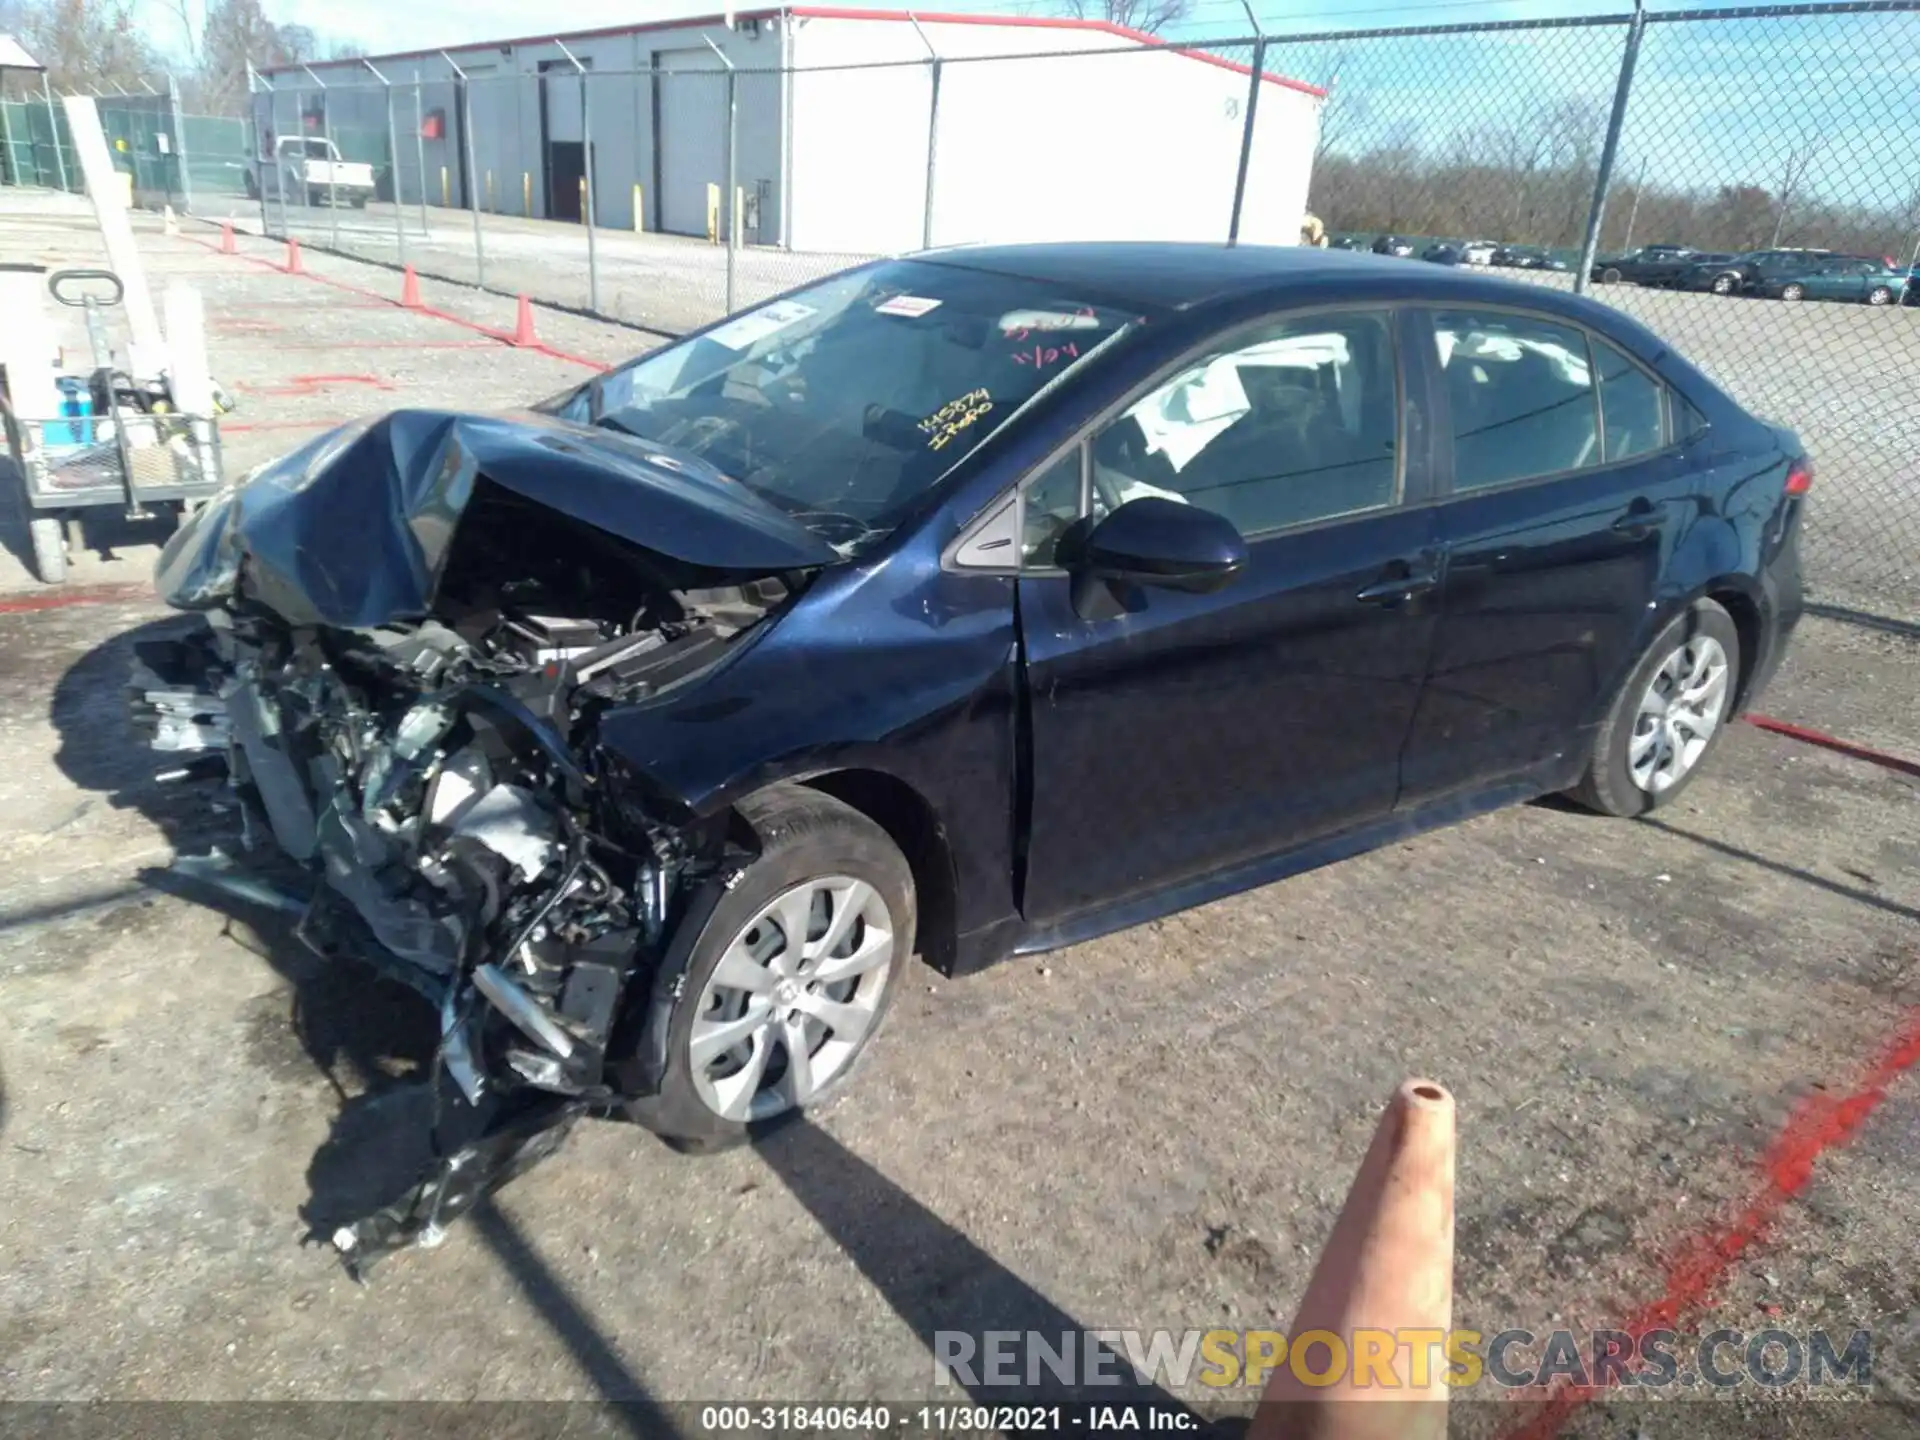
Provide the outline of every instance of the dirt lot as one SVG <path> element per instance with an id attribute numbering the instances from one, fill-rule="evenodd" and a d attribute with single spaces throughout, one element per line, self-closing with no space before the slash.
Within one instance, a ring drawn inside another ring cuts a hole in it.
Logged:
<path id="1" fill-rule="evenodd" d="M 308 1237 L 399 1161 L 390 1139 L 434 1030 L 409 997 L 308 955 L 267 915 L 218 913 L 164 888 L 168 858 L 231 840 L 211 787 L 162 785 L 126 729 L 120 690 L 129 637 L 168 619 L 150 600 L 111 591 L 49 609 L 20 573 L 15 525 L 0 606 L 0 1066 L 0 1397 L 12 1399 L 940 1399 L 929 1354 L 937 1329 L 1269 1327 L 1289 1317 L 1385 1096 L 1404 1074 L 1434 1075 L 1459 1096 L 1458 1323 L 1483 1330 L 1611 1325 L 1671 1298 L 1697 1328 L 1873 1330 L 1876 1414 L 1920 1403 L 1920 1087 L 1902 1072 L 1920 1058 L 1920 780 L 1740 725 L 1696 787 L 1657 823 L 1617 824 L 1548 803 L 1515 809 L 1089 945 L 956 983 L 916 970 L 859 1085 L 826 1117 L 753 1151 L 689 1160 L 632 1128 L 596 1122 L 433 1251 L 402 1255 L 360 1288 Z M 287 447 L 316 422 L 411 400 L 485 406 L 548 393 L 644 342 L 630 331 L 542 313 L 541 337 L 573 359 L 505 347 L 455 323 L 385 307 L 391 272 L 309 256 L 317 281 L 276 272 L 279 247 L 244 239 L 240 258 L 148 232 L 155 277 L 190 276 L 208 295 L 217 371 L 246 404 L 229 431 L 236 469 Z M 1765 705 L 1773 714 L 1920 757 L 1920 647 L 1812 620 Z M 11 212 L 0 223 L 6 258 L 88 258 L 82 220 Z M 1572 1434 L 1702 1434 L 1702 1406 L 1580 1410 Z M 80 563 L 79 584 L 143 581 L 154 552 L 138 535 Z M 428 284 L 427 302 L 483 326 L 512 324 L 499 299 Z M 1750 1386 L 1734 1433 L 1788 1433 L 1818 1406 L 1758 1419 Z"/>

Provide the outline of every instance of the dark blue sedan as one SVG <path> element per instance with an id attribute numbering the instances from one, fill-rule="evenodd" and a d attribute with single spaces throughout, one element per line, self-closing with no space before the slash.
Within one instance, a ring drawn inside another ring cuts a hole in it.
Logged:
<path id="1" fill-rule="evenodd" d="M 1608 307 L 1458 269 L 1319 250 L 1100 244 L 960 249 L 865 265 L 723 321 L 527 412 L 495 417 L 406 410 L 320 438 L 195 515 L 162 557 L 162 593 L 215 622 L 203 637 L 144 653 L 147 716 L 175 750 L 224 742 L 231 783 L 260 835 L 298 862 L 309 931 L 406 979 L 440 1008 L 445 1067 L 469 1102 L 532 1093 L 626 1111 L 688 1145 L 719 1145 L 843 1086 L 917 953 L 949 973 L 1088 939 L 1502 805 L 1560 791 L 1605 814 L 1634 817 L 1671 802 L 1774 670 L 1802 605 L 1797 542 L 1812 469 L 1794 437 L 1749 415 L 1657 336 Z"/>

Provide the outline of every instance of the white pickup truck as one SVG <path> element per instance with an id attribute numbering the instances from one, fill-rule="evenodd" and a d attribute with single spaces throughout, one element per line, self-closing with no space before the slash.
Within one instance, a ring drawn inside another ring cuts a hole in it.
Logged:
<path id="1" fill-rule="evenodd" d="M 372 165 L 364 162 L 345 162 L 332 141 L 313 137 L 281 137 L 276 143 L 273 160 L 253 160 L 247 172 L 247 187 L 250 198 L 268 196 L 303 204 L 350 203 L 356 208 L 364 208 L 375 194 L 376 182 Z"/>

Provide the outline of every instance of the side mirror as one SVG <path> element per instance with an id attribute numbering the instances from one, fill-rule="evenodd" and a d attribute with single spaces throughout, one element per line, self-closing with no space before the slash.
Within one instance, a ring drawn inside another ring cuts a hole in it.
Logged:
<path id="1" fill-rule="evenodd" d="M 1246 543 L 1231 522 L 1208 510 L 1159 496 L 1146 496 L 1121 504 L 1089 531 L 1070 557 L 1061 557 L 1068 568 L 1093 579 L 1200 594 L 1212 593 L 1227 585 L 1246 565 Z"/>

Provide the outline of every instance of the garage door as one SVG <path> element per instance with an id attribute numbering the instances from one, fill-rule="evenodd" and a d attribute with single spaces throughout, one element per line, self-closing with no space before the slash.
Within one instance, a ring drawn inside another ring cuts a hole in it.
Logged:
<path id="1" fill-rule="evenodd" d="M 672 234 L 705 235 L 707 228 L 707 185 L 725 186 L 727 105 L 724 67 L 710 48 L 654 52 L 656 71 L 681 72 L 656 75 L 656 178 L 659 228 Z"/>

